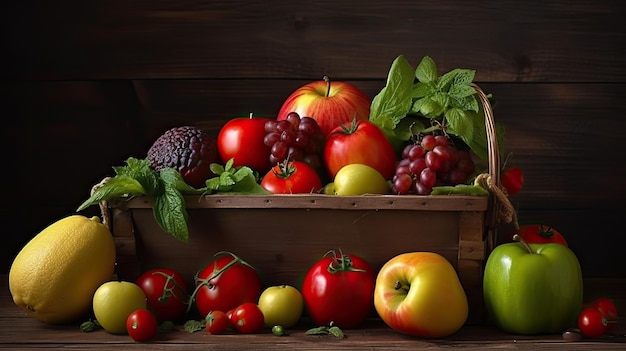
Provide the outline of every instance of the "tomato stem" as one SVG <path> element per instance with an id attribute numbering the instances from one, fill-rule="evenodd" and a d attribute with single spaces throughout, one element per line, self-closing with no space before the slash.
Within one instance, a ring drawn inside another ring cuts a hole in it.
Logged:
<path id="1" fill-rule="evenodd" d="M 158 299 L 159 302 L 165 302 L 171 297 L 179 298 L 179 299 L 187 304 L 189 303 L 189 296 L 179 297 L 176 294 L 174 290 L 177 287 L 180 292 L 184 292 L 185 290 L 176 280 L 172 275 L 167 274 L 163 272 L 158 271 L 151 274 L 158 274 L 164 276 L 166 279 L 163 289 L 162 294 Z M 174 286 L 169 286 L 171 282 Z"/>
<path id="2" fill-rule="evenodd" d="M 355 268 L 352 263 L 352 259 L 348 255 L 344 255 L 340 249 L 339 255 L 333 250 L 328 251 L 324 256 L 326 256 L 332 253 L 333 257 L 327 269 L 328 273 L 335 274 L 341 272 L 366 272 L 366 270 Z"/>
<path id="3" fill-rule="evenodd" d="M 204 279 L 200 279 L 197 274 L 194 279 L 196 283 L 196 287 L 190 297 L 188 301 L 187 312 L 189 312 L 197 294 L 200 289 L 204 286 L 211 288 L 212 284 L 209 282 L 214 279 L 231 267 L 238 263 L 248 266 L 253 269 L 255 268 L 239 257 L 232 253 L 225 251 L 220 251 L 213 256 L 217 257 L 224 254 L 228 254 L 234 258 L 220 269 L 217 269 L 217 260 L 214 261 L 214 270 L 210 276 Z"/>

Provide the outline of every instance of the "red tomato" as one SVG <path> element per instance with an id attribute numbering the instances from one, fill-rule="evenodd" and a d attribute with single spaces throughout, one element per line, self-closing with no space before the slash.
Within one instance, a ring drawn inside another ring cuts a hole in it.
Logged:
<path id="1" fill-rule="evenodd" d="M 144 292 L 147 298 L 147 307 L 154 314 L 158 321 L 178 321 L 185 314 L 188 304 L 188 293 L 187 286 L 182 275 L 178 272 L 172 269 L 164 268 L 155 268 L 145 272 L 136 279 L 136 283 Z"/>
<path id="2" fill-rule="evenodd" d="M 395 151 L 391 143 L 381 129 L 375 124 L 366 120 L 353 120 L 351 124 L 345 124 L 334 129 L 327 137 L 324 148 L 324 160 L 330 177 L 334 179 L 337 172 L 344 166 L 348 164 L 358 163 L 368 165 L 374 168 L 386 179 L 391 179 L 395 173 L 397 158 Z"/>
<path id="3" fill-rule="evenodd" d="M 217 335 L 225 333 L 232 325 L 231 321 L 225 312 L 219 311 L 211 311 L 206 317 L 206 331 L 213 335 Z"/>
<path id="4" fill-rule="evenodd" d="M 206 317 L 210 311 L 228 311 L 246 302 L 256 302 L 261 294 L 262 288 L 259 276 L 255 269 L 249 264 L 234 254 L 227 252 L 221 252 L 215 255 L 216 259 L 199 272 L 195 277 L 196 287 L 192 295 L 192 301 L 195 300 L 197 308 L 201 316 Z"/>
<path id="5" fill-rule="evenodd" d="M 617 309 L 614 303 L 611 299 L 607 298 L 598 298 L 592 302 L 591 307 L 596 309 L 600 311 L 605 317 L 607 321 L 608 325 L 608 329 L 612 329 L 616 326 L 618 319 L 618 314 Z"/>
<path id="6" fill-rule="evenodd" d="M 341 328 L 349 329 L 357 326 L 365 320 L 373 311 L 373 297 L 375 285 L 375 274 L 368 262 L 356 255 L 350 254 L 341 254 L 331 251 L 332 255 L 324 257 L 313 265 L 305 276 L 302 288 L 303 297 L 307 311 L 314 323 L 318 325 L 328 325 L 332 322 Z"/>
<path id="7" fill-rule="evenodd" d="M 242 304 L 235 308 L 232 314 L 231 319 L 232 324 L 239 333 L 254 333 L 260 330 L 264 325 L 264 315 L 256 303 L 252 302 L 248 302 Z"/>
<path id="8" fill-rule="evenodd" d="M 315 169 L 307 163 L 299 161 L 292 161 L 283 163 L 273 167 L 262 179 L 260 185 L 266 190 L 274 194 L 288 194 L 311 193 L 316 193 L 323 187 L 319 176 Z"/>
<path id="9" fill-rule="evenodd" d="M 158 328 L 158 324 L 154 315 L 148 309 L 139 309 L 134 311 L 127 317 L 126 324 L 127 331 L 133 340 L 140 342 L 148 341 L 156 335 Z"/>
<path id="10" fill-rule="evenodd" d="M 521 169 L 517 167 L 512 167 L 502 171 L 500 176 L 500 180 L 502 185 L 506 189 L 509 196 L 512 196 L 520 192 L 523 186 L 524 182 L 524 178 L 523 173 Z"/>
<path id="11" fill-rule="evenodd" d="M 557 243 L 568 247 L 568 243 L 561 233 L 552 227 L 540 224 L 533 224 L 531 225 L 526 225 L 520 226 L 518 233 L 527 243 L 534 243 L 538 244 L 551 243 Z"/>
<path id="12" fill-rule="evenodd" d="M 233 166 L 247 166 L 261 173 L 266 172 L 271 166 L 269 160 L 270 152 L 270 148 L 264 144 L 265 133 L 265 122 L 271 119 L 265 118 L 250 118 L 241 117 L 232 119 L 225 124 L 220 130 L 217 137 L 217 145 L 219 154 L 223 164 L 232 158 L 234 159 Z"/>
<path id="13" fill-rule="evenodd" d="M 589 338 L 597 338 L 605 334 L 608 329 L 608 325 L 607 321 L 605 317 L 598 309 L 591 307 L 582 310 L 579 315 L 578 322 L 578 327 L 581 331 L 583 335 Z"/>

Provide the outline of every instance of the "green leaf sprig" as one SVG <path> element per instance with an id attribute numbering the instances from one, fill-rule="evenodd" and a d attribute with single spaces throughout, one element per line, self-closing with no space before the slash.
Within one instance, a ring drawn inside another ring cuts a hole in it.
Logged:
<path id="1" fill-rule="evenodd" d="M 371 105 L 370 120 L 379 126 L 393 140 L 407 141 L 415 135 L 440 130 L 458 137 L 469 146 L 480 159 L 488 160 L 487 144 L 484 117 L 481 107 L 476 97 L 476 92 L 472 85 L 476 70 L 458 68 L 439 76 L 437 66 L 431 57 L 425 56 L 414 70 L 404 56 L 400 55 L 393 62 L 389 71 L 386 85 L 374 98 Z M 499 130 L 499 141 L 503 133 Z"/>
<path id="2" fill-rule="evenodd" d="M 93 205 L 116 198 L 140 196 L 148 196 L 153 198 L 153 216 L 161 229 L 183 242 L 187 242 L 189 237 L 188 226 L 188 216 L 186 208 L 184 195 L 205 195 L 215 193 L 268 194 L 258 183 L 253 171 L 247 167 L 236 168 L 232 166 L 233 160 L 229 160 L 225 166 L 214 163 L 209 167 L 217 176 L 206 181 L 206 187 L 197 189 L 187 184 L 180 173 L 172 168 L 164 168 L 157 172 L 150 167 L 150 161 L 146 159 L 138 159 L 130 157 L 125 161 L 126 165 L 113 167 L 116 174 L 95 190 L 91 196 L 77 208 L 77 213 Z"/>

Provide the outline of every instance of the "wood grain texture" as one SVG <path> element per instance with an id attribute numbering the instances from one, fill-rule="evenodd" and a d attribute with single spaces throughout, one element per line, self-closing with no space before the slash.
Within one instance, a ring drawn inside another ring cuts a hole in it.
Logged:
<path id="1" fill-rule="evenodd" d="M 143 157 L 150 144 L 167 128 L 183 124 L 198 125 L 214 133 L 230 118 L 243 115 L 274 116 L 290 91 L 327 73 L 334 79 L 350 81 L 372 97 L 383 87 L 390 63 L 397 55 L 404 54 L 414 66 L 425 54 L 434 58 L 442 72 L 458 67 L 477 69 L 476 82 L 496 98 L 495 121 L 506 126 L 506 152 L 512 152 L 511 163 L 525 169 L 526 183 L 523 192 L 512 198 L 521 222 L 542 221 L 565 232 L 583 263 L 586 276 L 625 276 L 621 247 L 626 245 L 619 208 L 626 197 L 626 188 L 619 184 L 626 176 L 623 143 L 626 138 L 626 101 L 625 28 L 621 24 L 626 8 L 623 2 L 611 0 L 525 3 L 516 1 L 465 2 L 355 1 L 302 3 L 278 0 L 270 7 L 250 1 L 213 2 L 185 0 L 174 3 L 166 1 L 121 1 L 89 2 L 70 0 L 62 2 L 3 2 L 0 6 L 3 33 L 0 44 L 3 59 L 0 97 L 3 119 L 0 154 L 8 170 L 1 175 L 6 200 L 0 206 L 1 223 L 20 222 L 23 230 L 7 236 L 0 250 L 0 267 L 6 271 L 19 248 L 48 224 L 71 213 L 87 198 L 91 186 L 112 173 L 112 166 L 122 165 L 127 156 Z M 84 214 L 99 214 L 96 207 L 88 209 Z"/>
<path id="2" fill-rule="evenodd" d="M 168 78 L 319 78 L 323 73 L 340 78 L 379 79 L 385 76 L 390 62 L 399 54 L 406 54 L 414 64 L 425 54 L 433 56 L 445 71 L 461 66 L 478 69 L 478 81 L 563 81 L 572 82 L 623 81 L 626 73 L 623 67 L 625 32 L 620 24 L 626 13 L 622 2 L 611 0 L 589 2 L 584 0 L 529 3 L 514 1 L 489 1 L 478 3 L 462 1 L 429 2 L 397 1 L 378 2 L 342 1 L 297 2 L 278 0 L 270 8 L 264 3 L 245 1 L 210 2 L 193 0 L 176 1 L 137 1 L 130 3 L 120 0 L 94 3 L 74 0 L 57 3 L 41 1 L 4 3 L 0 12 L 6 29 L 2 44 L 8 64 L 6 73 L 15 78 L 77 80 L 89 79 Z"/>
<path id="3" fill-rule="evenodd" d="M 12 302 L 7 286 L 7 275 L 0 275 L 0 327 L 3 331 L 0 335 L 0 349 L 21 350 L 50 349 L 111 350 L 122 348 L 129 350 L 208 350 L 274 350 L 281 348 L 292 350 L 369 350 L 373 349 L 396 350 L 448 350 L 452 348 L 473 351 L 496 349 L 534 350 L 538 351 L 559 350 L 623 350 L 626 345 L 626 323 L 621 319 L 615 330 L 615 336 L 577 342 L 566 342 L 557 334 L 526 336 L 507 334 L 489 326 L 466 325 L 453 335 L 445 338 L 430 340 L 404 336 L 390 329 L 378 319 L 372 318 L 361 328 L 345 331 L 346 338 L 340 340 L 330 336 L 306 336 L 305 331 L 312 325 L 306 321 L 292 329 L 288 337 L 275 337 L 267 329 L 258 334 L 244 335 L 233 333 L 222 335 L 211 335 L 203 331 L 190 334 L 183 331 L 183 326 L 177 322 L 173 331 L 160 333 L 149 343 L 136 343 L 127 335 L 112 335 L 101 329 L 91 333 L 80 332 L 79 322 L 57 326 L 45 324 L 27 316 Z M 618 311 L 626 309 L 626 291 L 623 279 L 587 279 L 585 283 L 585 290 L 590 298 L 609 294 L 614 297 Z"/>

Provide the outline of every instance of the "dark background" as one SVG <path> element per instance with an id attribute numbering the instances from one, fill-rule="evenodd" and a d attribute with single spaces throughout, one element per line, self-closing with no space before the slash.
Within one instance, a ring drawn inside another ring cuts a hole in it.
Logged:
<path id="1" fill-rule="evenodd" d="M 521 167 L 527 176 L 524 191 L 512 198 L 522 224 L 539 222 L 553 225 L 567 237 L 587 277 L 626 276 L 623 254 L 625 245 L 622 207 L 626 194 L 626 167 L 624 154 L 626 97 L 625 30 L 626 6 L 623 1 L 371 1 L 273 1 L 269 3 L 253 1 L 71 1 L 4 1 L 0 7 L 2 71 L 0 78 L 2 189 L 0 212 L 4 241 L 0 246 L 0 269 L 5 273 L 22 245 L 49 224 L 72 213 L 88 197 L 91 187 L 131 156 L 143 158 L 150 144 L 167 128 L 184 124 L 198 125 L 215 133 L 230 118 L 250 114 L 273 117 L 288 94 L 303 84 L 328 74 L 332 79 L 352 82 L 373 98 L 384 85 L 391 61 L 402 53 L 415 67 L 425 54 L 434 58 L 441 74 L 457 67 L 477 70 L 475 81 L 498 100 L 494 116 L 506 129 L 506 151 L 514 154 L 509 164 Z M 97 213 L 95 207 L 82 213 Z"/>

